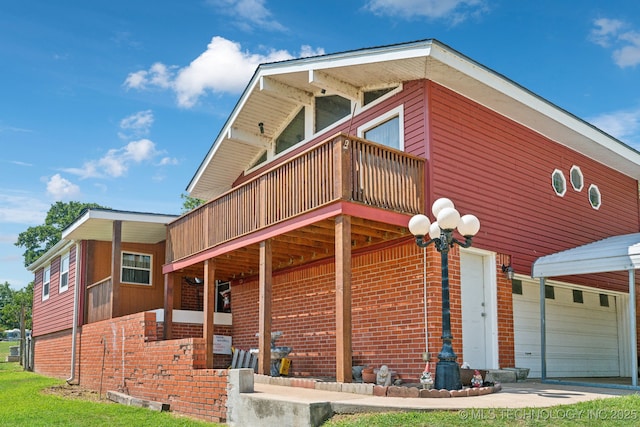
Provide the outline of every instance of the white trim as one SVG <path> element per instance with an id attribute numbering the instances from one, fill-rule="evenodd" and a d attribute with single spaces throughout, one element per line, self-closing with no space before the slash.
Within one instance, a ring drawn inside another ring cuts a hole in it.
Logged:
<path id="1" fill-rule="evenodd" d="M 179 310 L 173 309 L 172 321 L 176 323 L 204 324 L 204 312 L 200 311 L 184 310 Z M 232 326 L 232 313 L 226 313 L 214 312 L 214 325 Z M 158 309 L 149 311 L 156 313 L 156 322 L 164 322 L 164 309 Z"/>
<path id="2" fill-rule="evenodd" d="M 569 175 L 569 180 L 573 189 L 578 192 L 581 192 L 584 188 L 584 176 L 582 172 L 580 167 L 576 165 L 573 165 L 570 170 Z M 580 177 L 580 187 L 575 186 L 573 180 L 573 172 L 576 170 Z"/>
<path id="3" fill-rule="evenodd" d="M 162 224 L 168 224 L 180 217 L 176 215 L 170 215 L 130 212 L 95 209 L 89 209 L 79 218 L 62 231 L 61 239 L 63 240 L 90 219 L 100 219 L 113 221 L 132 222 L 138 222 Z"/>
<path id="4" fill-rule="evenodd" d="M 376 117 L 357 128 L 357 137 L 364 138 L 364 134 L 368 131 L 389 121 L 397 117 L 399 121 L 399 147 L 390 147 L 404 152 L 404 105 L 402 104 Z M 389 145 L 379 142 L 380 144 Z"/>
<path id="5" fill-rule="evenodd" d="M 120 281 L 122 284 L 126 284 L 142 286 L 153 286 L 153 271 L 154 267 L 153 258 L 153 254 L 139 252 L 127 251 L 123 250 L 121 253 L 120 277 Z M 124 266 L 123 259 L 125 254 L 137 255 L 144 256 L 150 256 L 149 277 L 149 283 L 128 282 L 123 279 L 123 271 L 126 267 L 128 269 L 146 271 L 146 268 L 140 268 L 136 267 Z"/>
<path id="6" fill-rule="evenodd" d="M 564 197 L 567 191 L 567 183 L 566 178 L 561 170 L 555 168 L 551 175 L 552 181 L 551 179 L 552 188 L 556 195 L 561 196 L 559 197 Z M 560 192 L 556 189 L 555 184 L 555 175 L 559 173 L 561 177 L 563 182 L 563 190 Z"/>
<path id="7" fill-rule="evenodd" d="M 592 208 L 596 210 L 599 210 L 602 205 L 602 196 L 598 186 L 592 183 L 589 187 L 587 194 L 588 195 L 589 203 Z M 598 205 L 594 206 L 593 202 L 591 200 L 591 191 L 594 189 L 598 196 Z"/>
<path id="8" fill-rule="evenodd" d="M 49 264 L 43 269 L 42 286 L 42 300 L 43 302 L 49 299 L 51 292 L 51 265 Z M 49 284 L 48 285 L 47 289 L 47 293 L 45 295 L 45 283 Z M 48 273 L 48 280 L 45 282 L 45 274 Z"/>
<path id="9" fill-rule="evenodd" d="M 60 262 L 58 281 L 59 285 L 58 289 L 60 294 L 68 290 L 69 286 L 70 266 L 70 251 L 60 256 Z M 67 258 L 66 284 L 63 288 L 62 281 L 62 277 L 65 272 L 63 269 L 63 259 Z"/>
<path id="10" fill-rule="evenodd" d="M 73 243 L 72 241 L 61 240 L 57 243 L 44 254 L 39 258 L 27 267 L 27 270 L 34 272 L 44 265 L 50 264 L 51 260 L 57 256 L 69 250 Z"/>

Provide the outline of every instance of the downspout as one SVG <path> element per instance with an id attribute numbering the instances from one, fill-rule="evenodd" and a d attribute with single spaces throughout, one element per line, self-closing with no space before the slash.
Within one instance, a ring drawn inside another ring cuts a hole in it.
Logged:
<path id="1" fill-rule="evenodd" d="M 71 370 L 70 377 L 66 380 L 69 384 L 75 380 L 76 372 L 75 373 L 77 340 L 76 341 L 78 319 L 80 284 L 80 276 L 82 259 L 81 254 L 80 243 L 76 241 L 76 252 L 75 256 L 76 260 L 76 264 L 74 285 L 75 287 L 74 292 L 72 336 L 71 361 Z"/>

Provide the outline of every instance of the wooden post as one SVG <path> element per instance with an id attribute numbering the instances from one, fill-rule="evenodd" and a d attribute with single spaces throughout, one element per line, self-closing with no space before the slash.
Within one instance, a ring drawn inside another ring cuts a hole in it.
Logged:
<path id="1" fill-rule="evenodd" d="M 259 277 L 259 355 L 258 374 L 270 375 L 270 367 L 271 357 L 270 348 L 271 340 L 272 284 L 272 248 L 270 240 L 260 242 Z"/>
<path id="2" fill-rule="evenodd" d="M 175 277 L 173 273 L 169 273 L 164 275 L 164 339 L 168 340 L 172 339 L 172 334 L 173 324 L 172 317 L 174 306 L 174 284 L 173 282 Z"/>
<path id="3" fill-rule="evenodd" d="M 340 215 L 336 217 L 335 230 L 335 258 L 336 314 L 336 382 L 350 383 L 352 379 L 352 324 L 351 301 L 351 216 Z"/>
<path id="4" fill-rule="evenodd" d="M 122 226 L 122 221 L 120 220 L 113 221 L 112 242 L 112 249 L 111 278 L 112 284 L 111 307 L 111 318 L 119 317 L 121 312 L 120 307 L 121 303 L 120 298 L 121 268 L 122 259 L 121 250 Z"/>
<path id="5" fill-rule="evenodd" d="M 213 346 L 214 324 L 215 300 L 215 292 L 216 288 L 215 283 L 215 262 L 208 258 L 204 263 L 204 312 L 203 335 L 205 342 L 205 349 L 206 369 L 213 369 Z"/>

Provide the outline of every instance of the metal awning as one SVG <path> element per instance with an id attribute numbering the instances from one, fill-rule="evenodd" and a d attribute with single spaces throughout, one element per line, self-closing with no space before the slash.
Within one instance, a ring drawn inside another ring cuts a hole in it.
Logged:
<path id="1" fill-rule="evenodd" d="M 552 254 L 539 258 L 533 263 L 532 277 L 547 277 L 608 272 L 634 270 L 640 268 L 640 232 L 626 235 L 615 236 Z"/>
<path id="2" fill-rule="evenodd" d="M 638 368 L 636 330 L 637 323 L 636 313 L 635 270 L 640 269 L 640 233 L 633 233 L 624 235 L 614 236 L 539 258 L 533 263 L 532 276 L 540 278 L 541 360 L 542 381 L 546 382 L 546 334 L 545 303 L 545 282 L 547 277 L 622 271 L 628 271 L 629 297 L 628 317 L 629 321 L 630 361 L 632 388 L 638 389 Z"/>

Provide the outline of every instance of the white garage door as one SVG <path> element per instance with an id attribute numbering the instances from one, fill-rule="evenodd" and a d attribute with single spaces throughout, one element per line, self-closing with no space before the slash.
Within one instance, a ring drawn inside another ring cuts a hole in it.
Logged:
<path id="1" fill-rule="evenodd" d="M 620 376 L 618 326 L 615 294 L 601 294 L 599 290 L 593 291 L 552 286 L 553 298 L 546 298 L 546 343 L 547 377 L 603 377 Z M 541 377 L 540 314 L 540 290 L 538 282 L 522 281 L 522 294 L 513 293 L 513 304 L 516 366 L 530 368 L 530 377 Z"/>

